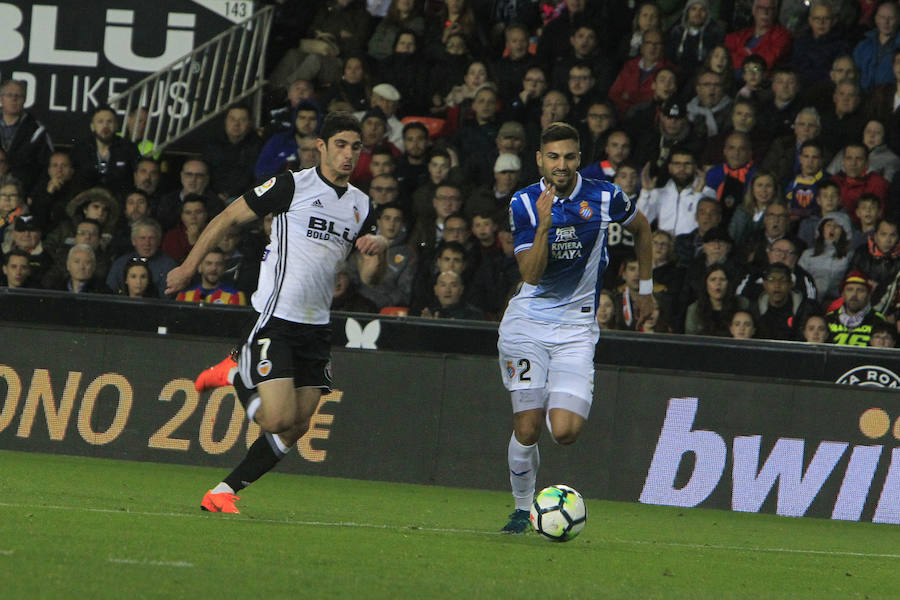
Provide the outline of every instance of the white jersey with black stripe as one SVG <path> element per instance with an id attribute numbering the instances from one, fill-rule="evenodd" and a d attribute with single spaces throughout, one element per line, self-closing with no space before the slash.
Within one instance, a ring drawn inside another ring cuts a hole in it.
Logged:
<path id="1" fill-rule="evenodd" d="M 343 189 L 328 182 L 316 167 L 298 172 L 288 172 L 272 178 L 243 195 L 249 206 L 260 218 L 272 211 L 274 217 L 270 239 L 262 258 L 258 286 L 251 299 L 252 306 L 261 314 L 257 327 L 261 327 L 273 316 L 287 321 L 309 324 L 327 324 L 330 320 L 330 307 L 334 290 L 337 267 L 350 253 L 360 232 L 367 233 L 371 226 L 369 197 L 351 185 Z"/>

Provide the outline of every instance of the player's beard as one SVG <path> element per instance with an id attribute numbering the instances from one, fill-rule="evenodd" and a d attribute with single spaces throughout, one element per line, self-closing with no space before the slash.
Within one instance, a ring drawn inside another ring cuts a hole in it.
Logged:
<path id="1" fill-rule="evenodd" d="M 545 175 L 545 181 L 554 185 L 556 189 L 556 195 L 559 197 L 566 197 L 574 186 L 575 175 L 575 171 L 568 171 L 564 174 L 560 174 L 557 172 L 553 172 L 549 173 L 549 177 Z"/>

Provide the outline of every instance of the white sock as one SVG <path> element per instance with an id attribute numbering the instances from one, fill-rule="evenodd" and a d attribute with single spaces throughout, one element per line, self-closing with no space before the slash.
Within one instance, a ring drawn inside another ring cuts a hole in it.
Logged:
<path id="1" fill-rule="evenodd" d="M 221 482 L 210 491 L 214 494 L 221 493 L 226 493 L 235 494 L 234 490 L 227 483 Z"/>
<path id="2" fill-rule="evenodd" d="M 261 405 L 261 398 L 258 394 L 253 397 L 248 406 L 246 411 L 248 420 L 250 423 L 254 422 L 254 418 L 256 413 Z"/>
<path id="3" fill-rule="evenodd" d="M 526 447 L 518 441 L 513 432 L 508 447 L 508 462 L 510 474 L 510 482 L 516 509 L 529 511 L 534 497 L 537 471 L 540 464 L 540 457 L 538 447 L 536 443 Z"/>

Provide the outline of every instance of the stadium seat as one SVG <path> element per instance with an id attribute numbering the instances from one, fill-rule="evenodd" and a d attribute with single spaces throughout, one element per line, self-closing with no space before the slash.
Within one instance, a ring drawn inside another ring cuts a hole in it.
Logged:
<path id="1" fill-rule="evenodd" d="M 429 138 L 433 139 L 441 134 L 446 120 L 440 118 L 420 116 L 407 116 L 400 120 L 405 125 L 411 122 L 420 122 L 424 124 L 428 130 Z"/>
<path id="2" fill-rule="evenodd" d="M 408 307 L 398 306 L 386 306 L 380 310 L 379 314 L 389 316 L 407 316 L 409 312 Z"/>

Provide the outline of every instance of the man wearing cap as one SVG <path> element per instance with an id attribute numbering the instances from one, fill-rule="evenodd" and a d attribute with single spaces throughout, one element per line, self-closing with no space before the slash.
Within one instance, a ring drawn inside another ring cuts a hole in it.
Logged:
<path id="1" fill-rule="evenodd" d="M 664 174 L 672 149 L 678 146 L 697 157 L 705 145 L 705 139 L 694 135 L 694 131 L 683 102 L 673 97 L 663 103 L 659 111 L 658 117 L 650 124 L 632 131 L 636 137 L 634 147 L 634 161 L 639 165 L 650 164 L 650 176 L 657 177 Z M 661 76 L 669 71 L 662 71 Z"/>
<path id="2" fill-rule="evenodd" d="M 45 250 L 41 241 L 41 233 L 36 218 L 31 215 L 20 215 L 14 220 L 12 235 L 3 245 L 2 249 L 4 254 L 8 253 L 13 250 L 18 250 L 26 253 L 29 259 L 30 275 L 34 281 L 40 281 L 53 265 L 53 260 L 49 253 Z"/>
<path id="3" fill-rule="evenodd" d="M 874 325 L 885 323 L 883 315 L 874 310 L 870 302 L 873 286 L 865 274 L 857 270 L 851 270 L 841 284 L 841 293 L 842 305 L 826 315 L 826 321 L 831 334 L 832 342 L 837 345 L 860 346 L 868 346 Z"/>
<path id="4" fill-rule="evenodd" d="M 702 236 L 700 252 L 686 264 L 684 285 L 682 291 L 680 302 L 676 314 L 680 314 L 700 296 L 706 284 L 706 270 L 713 265 L 721 265 L 728 275 L 729 281 L 733 283 L 739 270 L 739 266 L 734 259 L 732 251 L 734 246 L 733 241 L 725 227 L 720 225 L 707 230 Z"/>
<path id="5" fill-rule="evenodd" d="M 403 129 L 403 123 L 396 117 L 396 111 L 402 98 L 396 87 L 389 83 L 380 83 L 372 88 L 370 104 L 372 108 L 378 108 L 384 114 L 387 128 L 387 138 L 399 151 L 404 152 Z M 366 111 L 360 111 L 354 114 L 361 122 L 366 115 Z"/>
<path id="6" fill-rule="evenodd" d="M 480 212 L 503 213 L 508 209 L 510 198 L 519 186 L 522 163 L 517 154 L 507 153 L 500 153 L 496 159 L 493 166 L 494 182 L 492 186 L 481 186 L 473 191 L 466 203 L 466 214 L 470 216 Z"/>

